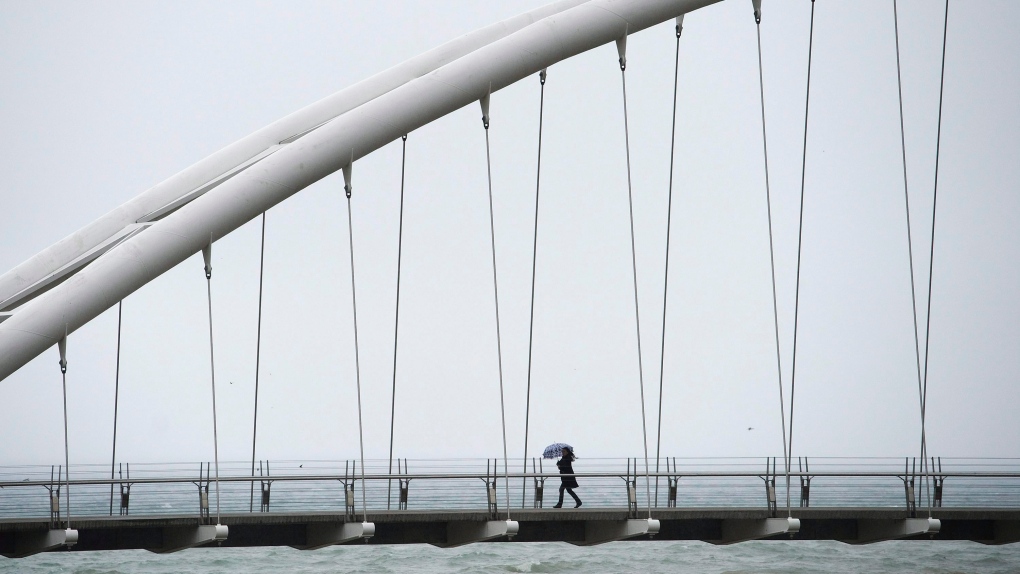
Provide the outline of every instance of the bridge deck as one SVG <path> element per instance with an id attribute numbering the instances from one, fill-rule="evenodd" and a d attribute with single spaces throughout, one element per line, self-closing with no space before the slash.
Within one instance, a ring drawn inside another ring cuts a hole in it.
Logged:
<path id="1" fill-rule="evenodd" d="M 71 525 L 80 532 L 74 551 L 163 548 L 166 529 L 194 527 L 201 523 L 195 515 L 79 517 Z M 218 545 L 226 547 L 272 546 L 308 546 L 308 526 L 360 522 L 360 515 L 353 520 L 334 512 L 305 512 L 301 513 L 243 513 L 222 515 L 221 522 L 229 527 L 229 538 Z M 492 518 L 486 511 L 402 511 L 375 511 L 367 518 L 376 525 L 375 536 L 351 543 L 386 544 L 424 543 L 443 545 L 447 543 L 448 525 L 458 523 L 480 523 Z M 511 510 L 511 517 L 520 524 L 513 542 L 561 542 L 584 543 L 586 525 L 626 521 L 629 516 L 626 508 Z M 836 540 L 852 543 L 861 543 L 862 523 L 893 524 L 909 517 L 905 510 L 892 508 L 793 508 L 793 516 L 801 521 L 800 532 L 765 538 L 787 540 Z M 762 508 L 656 508 L 651 516 L 661 522 L 660 531 L 651 540 L 698 540 L 715 543 L 729 542 L 723 537 L 724 525 L 747 526 L 767 518 L 768 514 Z M 906 537 L 910 539 L 969 540 L 990 545 L 1020 541 L 1020 509 L 954 508 L 935 508 L 931 514 L 942 522 L 938 534 Z M 16 534 L 49 529 L 48 520 L 21 518 L 0 521 L 0 553 L 12 551 Z M 637 517 L 644 518 L 648 514 L 639 512 Z M 632 540 L 648 540 L 647 535 Z"/>

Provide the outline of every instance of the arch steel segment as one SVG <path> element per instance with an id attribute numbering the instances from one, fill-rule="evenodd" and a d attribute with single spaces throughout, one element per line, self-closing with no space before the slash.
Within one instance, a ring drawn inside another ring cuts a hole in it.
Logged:
<path id="1" fill-rule="evenodd" d="M 571 6 L 569 2 L 550 5 L 548 15 L 394 87 L 377 86 L 374 92 L 358 84 L 297 113 L 209 157 L 229 156 L 228 169 L 278 143 L 286 142 L 270 154 L 119 243 L 62 283 L 18 309 L 0 324 L 0 381 L 57 342 L 67 332 L 73 332 L 139 288 L 288 197 L 401 136 L 556 63 L 719 0 L 592 0 Z M 223 174 L 200 163 L 174 177 L 190 181 L 176 188 L 177 195 L 154 188 L 105 217 L 120 216 L 120 225 L 103 223 L 108 237 L 139 218 L 192 190 L 190 184 Z M 283 133 L 282 122 L 304 113 L 305 124 L 314 122 L 312 110 L 324 102 L 347 93 L 345 103 L 362 102 L 303 133 L 291 132 L 279 140 L 271 140 Z M 59 260 L 42 258 L 38 266 L 60 267 Z M 10 283 L 10 275 L 41 256 L 37 256 L 2 278 Z M 256 135 L 265 136 L 256 143 L 246 141 Z"/>
<path id="2" fill-rule="evenodd" d="M 44 282 L 64 279 L 92 261 L 96 249 L 130 230 L 131 225 L 147 219 L 156 220 L 191 195 L 207 191 L 273 152 L 283 144 L 360 105 L 469 53 L 519 30 L 541 19 L 579 5 L 588 0 L 560 0 L 543 7 L 469 33 L 346 88 L 287 116 L 214 153 L 153 187 L 36 255 L 0 277 L 0 312 L 20 304 L 29 290 L 46 290 Z"/>

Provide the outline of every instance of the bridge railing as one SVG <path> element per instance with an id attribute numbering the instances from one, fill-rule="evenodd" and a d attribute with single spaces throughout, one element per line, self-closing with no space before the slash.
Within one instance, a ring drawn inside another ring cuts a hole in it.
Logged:
<path id="1" fill-rule="evenodd" d="M 504 473 L 502 461 L 481 459 L 401 460 L 391 474 L 386 460 L 369 460 L 364 471 L 352 461 L 261 461 L 252 477 L 250 461 L 220 463 L 219 493 L 220 514 L 259 512 L 324 512 L 354 515 L 423 510 L 486 510 L 501 514 L 506 511 L 508 496 L 511 510 L 553 507 L 558 494 L 559 476 L 551 460 L 524 471 L 523 461 L 511 462 L 510 472 Z M 907 458 L 826 458 L 794 459 L 790 476 L 790 504 L 795 507 L 867 507 L 923 509 L 929 506 L 987 508 L 1020 507 L 1020 459 L 934 459 L 925 475 L 919 461 Z M 636 513 L 647 507 L 741 507 L 775 509 L 787 506 L 785 467 L 781 458 L 670 458 L 650 462 L 647 482 L 643 459 L 594 458 L 577 460 L 575 467 L 580 488 L 576 491 L 587 508 L 629 508 Z M 111 481 L 109 465 L 73 465 L 70 485 L 72 516 L 216 516 L 216 481 L 206 462 L 189 464 L 145 463 L 119 465 Z M 57 466 L 0 466 L 0 518 L 65 518 L 67 490 L 63 470 Z M 51 497 L 59 493 L 59 506 L 55 506 Z M 538 486 L 544 486 L 541 498 L 535 495 Z M 564 505 L 574 506 L 568 496 Z"/>

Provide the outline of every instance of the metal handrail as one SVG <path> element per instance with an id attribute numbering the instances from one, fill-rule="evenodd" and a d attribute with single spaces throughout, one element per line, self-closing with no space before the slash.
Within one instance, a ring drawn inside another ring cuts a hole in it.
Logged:
<path id="1" fill-rule="evenodd" d="M 397 479 L 419 483 L 411 510 L 404 506 L 398 511 L 473 511 L 485 507 L 482 490 L 470 484 L 485 477 L 481 459 L 421 459 L 414 474 L 386 473 L 385 461 L 369 461 L 364 478 L 344 472 L 343 460 L 286 460 L 275 466 L 279 473 L 271 476 L 249 476 L 247 465 L 228 463 L 222 479 L 226 512 L 233 514 L 256 513 L 249 503 L 249 483 L 268 480 L 274 481 L 272 511 L 267 496 L 258 513 L 341 512 L 348 487 L 363 489 L 368 495 L 368 507 L 377 512 L 387 508 L 386 481 Z M 1020 459 L 991 461 L 987 459 L 945 463 L 938 472 L 914 473 L 905 470 L 900 459 L 817 459 L 809 471 L 791 471 L 791 478 L 811 477 L 820 486 L 812 500 L 822 507 L 903 508 L 905 487 L 908 511 L 916 503 L 906 483 L 927 475 L 942 483 L 947 477 L 953 485 L 950 508 L 1020 508 Z M 196 511 L 191 463 L 151 463 L 134 465 L 131 480 L 113 479 L 96 465 L 79 465 L 71 485 L 86 516 L 114 515 L 107 498 L 112 484 L 130 484 L 139 489 L 131 492 L 130 516 L 190 516 Z M 653 480 L 682 481 L 680 505 L 673 497 L 665 501 L 663 508 L 678 506 L 696 508 L 755 508 L 772 500 L 761 491 L 761 479 L 771 475 L 759 466 L 760 458 L 686 459 L 664 471 L 648 473 Z M 528 484 L 558 477 L 576 477 L 585 489 L 581 492 L 587 508 L 619 508 L 630 495 L 617 485 L 626 474 L 621 459 L 585 458 L 586 471 L 563 475 L 555 471 L 509 472 L 510 481 L 522 481 L 526 488 L 510 501 L 513 507 L 542 506 L 527 499 Z M 42 490 L 51 485 L 48 466 L 0 466 L 0 521 L 43 518 L 49 505 Z M 126 498 L 121 500 L 121 516 L 129 514 Z M 937 493 L 934 506 L 943 507 L 942 492 Z M 809 507 L 802 491 L 798 506 Z M 338 485 L 347 480 L 342 494 Z"/>
<path id="2" fill-rule="evenodd" d="M 391 474 L 385 473 L 353 477 L 340 474 L 274 475 L 271 480 L 280 482 L 293 481 L 380 481 L 400 478 L 417 480 L 440 479 L 485 479 L 485 473 L 429 473 Z M 901 471 L 827 471 L 796 472 L 791 471 L 790 477 L 881 478 L 900 478 L 908 474 Z M 133 484 L 160 484 L 189 483 L 194 481 L 194 477 L 163 477 L 165 478 L 99 479 L 71 479 L 69 485 L 108 485 L 129 482 Z M 692 478 L 757 478 L 763 476 L 763 472 L 725 471 L 692 471 L 688 472 L 649 472 L 649 476 L 657 478 L 677 477 Z M 965 478 L 1020 478 L 1020 472 L 976 471 L 954 471 L 930 472 L 918 472 L 914 476 Z M 620 478 L 626 475 L 621 472 L 585 472 L 571 474 L 549 473 L 508 473 L 509 478 L 544 478 L 565 477 L 588 478 Z M 0 482 L 0 489 L 25 486 L 50 486 L 51 480 L 25 480 L 14 482 Z M 266 480 L 265 476 L 220 476 L 220 482 L 252 482 Z"/>

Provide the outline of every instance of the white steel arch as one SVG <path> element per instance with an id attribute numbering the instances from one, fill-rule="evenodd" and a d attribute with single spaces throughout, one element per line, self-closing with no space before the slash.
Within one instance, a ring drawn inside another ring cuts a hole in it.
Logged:
<path id="1" fill-rule="evenodd" d="M 544 7 L 479 30 L 423 54 L 302 109 L 221 150 L 145 192 L 0 277 L 0 381 L 20 367 L 139 288 L 298 191 L 407 133 L 561 61 L 720 0 L 562 0 Z"/>

